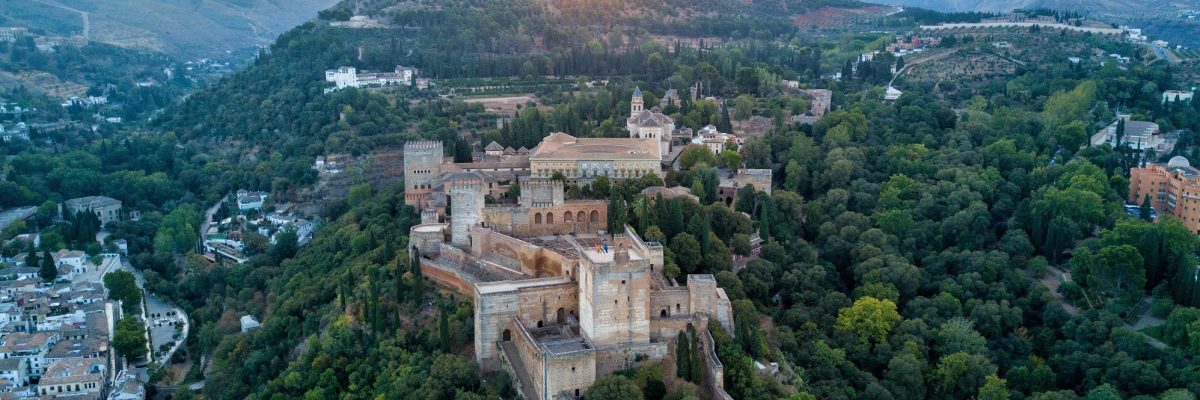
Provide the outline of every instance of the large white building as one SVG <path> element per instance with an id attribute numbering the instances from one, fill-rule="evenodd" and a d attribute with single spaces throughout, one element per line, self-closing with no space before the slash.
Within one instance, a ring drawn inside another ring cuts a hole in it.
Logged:
<path id="1" fill-rule="evenodd" d="M 1192 101 L 1194 93 L 1193 91 L 1171 90 L 1162 92 L 1162 103 L 1175 102 L 1188 102 Z"/>
<path id="2" fill-rule="evenodd" d="M 1160 154 L 1170 153 L 1178 139 L 1163 135 L 1158 124 L 1152 122 L 1131 120 L 1129 115 L 1120 115 L 1119 119 L 1093 135 L 1090 140 L 1090 146 L 1099 146 L 1105 144 L 1115 147 L 1126 145 L 1135 150 L 1144 150 L 1151 149 Z M 1118 125 L 1121 120 L 1124 120 L 1124 130 L 1121 135 L 1117 135 Z"/>
<path id="3" fill-rule="evenodd" d="M 738 137 L 734 135 L 717 131 L 716 127 L 711 124 L 700 129 L 695 137 L 692 138 L 691 143 L 708 147 L 714 154 L 721 154 L 725 149 L 726 143 L 731 141 L 740 145 L 740 141 Z"/>
<path id="4" fill-rule="evenodd" d="M 631 99 L 631 114 L 627 121 L 627 128 L 631 138 L 643 139 L 648 138 L 658 140 L 659 158 L 670 153 L 671 135 L 675 128 L 674 120 L 660 112 L 657 106 L 649 110 L 644 109 L 644 102 L 640 88 L 636 88 Z"/>
<path id="5" fill-rule="evenodd" d="M 356 67 L 345 66 L 325 71 L 325 80 L 334 83 L 335 87 L 326 89 L 326 93 L 349 87 L 357 88 L 405 85 L 411 85 L 417 73 L 416 68 L 397 66 L 393 72 L 376 72 L 358 71 Z"/>

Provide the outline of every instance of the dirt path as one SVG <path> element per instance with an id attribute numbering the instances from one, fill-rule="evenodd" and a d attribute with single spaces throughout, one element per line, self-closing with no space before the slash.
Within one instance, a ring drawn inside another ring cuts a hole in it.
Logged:
<path id="1" fill-rule="evenodd" d="M 1051 293 L 1068 314 L 1074 316 L 1079 314 L 1079 309 L 1075 306 L 1066 301 L 1066 300 L 1058 290 L 1065 276 L 1063 271 L 1053 267 L 1048 267 L 1049 272 L 1038 280 L 1049 289 Z"/>
<path id="2" fill-rule="evenodd" d="M 1038 279 L 1040 283 L 1047 287 L 1063 309 L 1070 315 L 1075 316 L 1079 314 L 1080 310 L 1075 306 L 1067 301 L 1057 290 L 1066 277 L 1065 273 L 1057 268 L 1053 267 L 1048 267 L 1048 273 L 1044 276 Z M 1140 330 L 1149 327 L 1162 325 L 1166 322 L 1163 319 L 1155 317 L 1148 311 L 1142 314 L 1134 324 L 1123 323 L 1125 327 L 1135 332 L 1141 333 Z M 1159 340 L 1143 333 L 1142 334 L 1148 344 L 1158 349 L 1164 349 L 1169 346 Z"/>
<path id="3" fill-rule="evenodd" d="M 39 0 L 32 0 L 35 2 L 73 12 L 80 14 L 82 21 L 82 35 L 85 40 L 90 40 L 90 16 L 88 12 L 69 7 L 59 3 L 51 1 Z"/>

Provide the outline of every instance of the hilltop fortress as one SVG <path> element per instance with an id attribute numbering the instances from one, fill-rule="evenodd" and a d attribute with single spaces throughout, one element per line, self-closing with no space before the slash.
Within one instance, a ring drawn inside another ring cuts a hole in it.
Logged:
<path id="1" fill-rule="evenodd" d="M 548 178 L 557 172 L 574 181 L 586 181 L 602 176 L 621 180 L 662 173 L 662 137 L 640 130 L 630 138 L 578 138 L 562 133 L 551 134 L 532 150 L 520 151 L 490 146 L 477 163 L 444 163 L 441 142 L 411 142 L 405 145 L 405 202 L 421 210 L 422 223 L 410 229 L 410 254 L 418 254 L 421 271 L 430 280 L 475 299 L 475 357 L 484 370 L 508 370 L 523 398 L 544 400 L 577 398 L 600 377 L 620 370 L 674 357 L 674 340 L 680 332 L 696 332 L 708 390 L 720 398 L 728 398 L 723 389 L 723 370 L 706 327 L 713 321 L 732 333 L 733 315 L 730 300 L 711 274 L 694 274 L 686 277 L 686 286 L 662 276 L 664 253 L 662 244 L 645 241 L 627 226 L 608 227 L 607 200 L 565 200 L 563 181 Z M 512 184 L 520 187 L 518 199 L 491 205 L 487 198 L 503 198 Z"/>

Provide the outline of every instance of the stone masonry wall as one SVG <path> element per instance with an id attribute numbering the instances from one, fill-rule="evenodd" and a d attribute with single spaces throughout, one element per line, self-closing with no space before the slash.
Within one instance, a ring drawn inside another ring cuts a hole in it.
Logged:
<path id="1" fill-rule="evenodd" d="M 596 348 L 596 376 L 605 376 L 624 369 L 637 367 L 645 363 L 660 360 L 668 356 L 668 341 L 650 343 L 629 344 Z"/>

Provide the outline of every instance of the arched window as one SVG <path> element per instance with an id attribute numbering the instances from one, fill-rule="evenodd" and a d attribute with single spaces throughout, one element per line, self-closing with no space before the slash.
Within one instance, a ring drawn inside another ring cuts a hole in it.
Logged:
<path id="1" fill-rule="evenodd" d="M 593 210 L 590 214 L 590 222 L 593 223 L 598 223 L 599 221 L 599 214 L 597 210 Z"/>
<path id="2" fill-rule="evenodd" d="M 660 317 L 667 317 L 668 315 L 668 311 L 665 309 L 661 310 L 660 311 Z"/>
<path id="3" fill-rule="evenodd" d="M 554 215 L 552 212 L 548 212 L 546 215 L 546 223 L 549 224 L 554 224 Z"/>
<path id="4" fill-rule="evenodd" d="M 569 211 L 568 211 L 564 213 L 564 217 L 563 218 L 565 223 L 570 224 L 574 222 L 573 218 L 573 214 Z"/>
<path id="5" fill-rule="evenodd" d="M 534 224 L 542 224 L 542 216 L 540 212 L 539 213 L 535 213 L 534 222 Z"/>
<path id="6" fill-rule="evenodd" d="M 576 221 L 579 222 L 587 222 L 586 216 L 584 212 L 585 211 L 578 211 L 576 215 Z"/>

